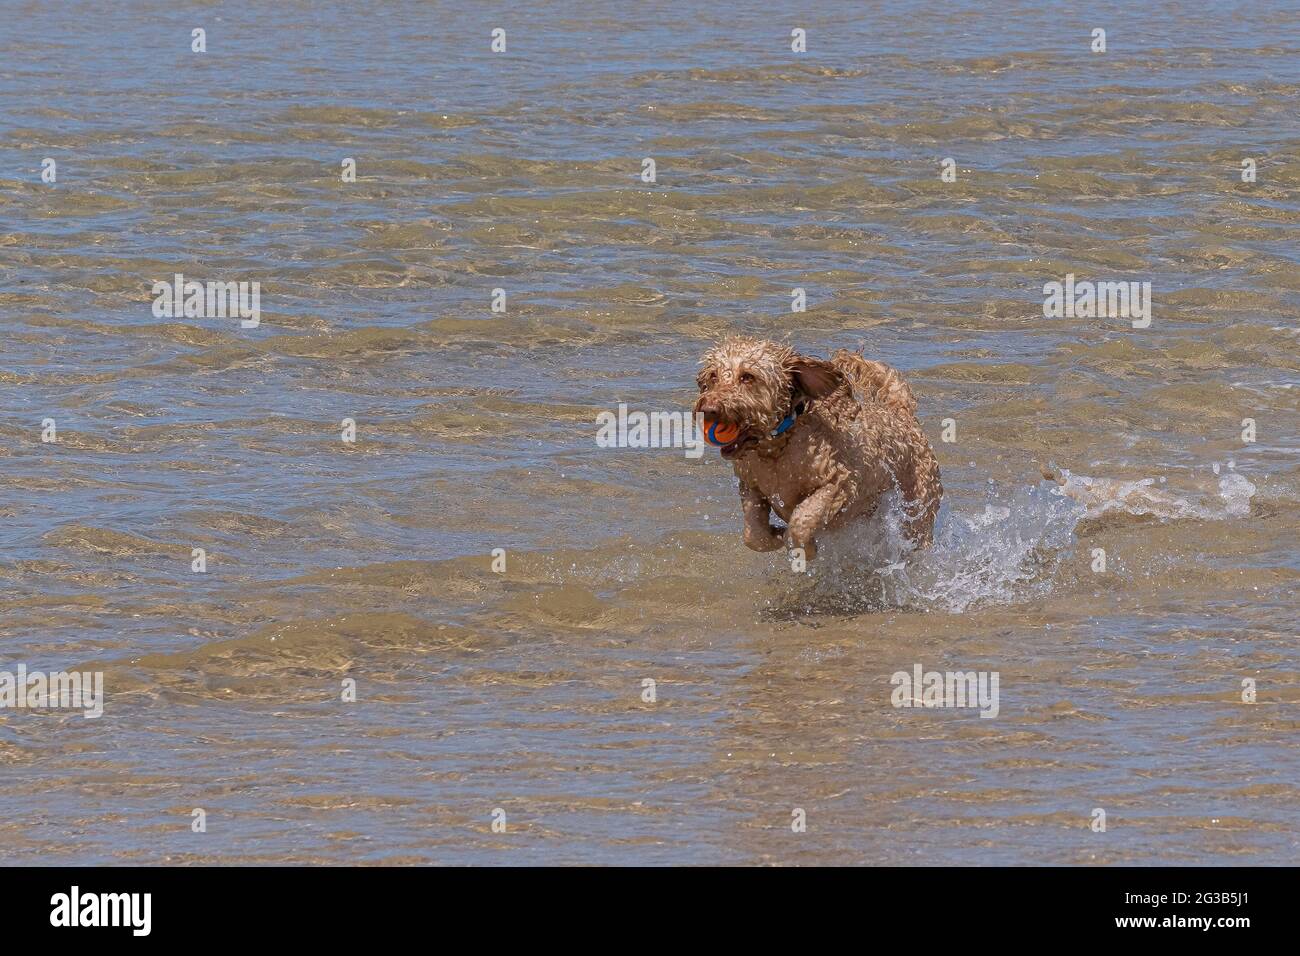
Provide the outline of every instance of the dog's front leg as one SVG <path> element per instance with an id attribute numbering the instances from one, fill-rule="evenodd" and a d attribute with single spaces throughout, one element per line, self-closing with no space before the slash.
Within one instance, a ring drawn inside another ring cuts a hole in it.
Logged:
<path id="1" fill-rule="evenodd" d="M 766 552 L 780 549 L 784 545 L 781 531 L 772 526 L 770 522 L 771 507 L 769 501 L 761 494 L 757 488 L 742 481 L 740 485 L 740 491 L 744 520 L 743 536 L 745 545 L 753 551 Z"/>
<path id="2" fill-rule="evenodd" d="M 833 481 L 822 486 L 798 503 L 791 514 L 786 536 L 790 549 L 802 549 L 805 560 L 812 560 L 818 551 L 814 535 L 825 528 L 836 514 L 842 509 L 848 500 L 847 487 L 843 482 Z"/>

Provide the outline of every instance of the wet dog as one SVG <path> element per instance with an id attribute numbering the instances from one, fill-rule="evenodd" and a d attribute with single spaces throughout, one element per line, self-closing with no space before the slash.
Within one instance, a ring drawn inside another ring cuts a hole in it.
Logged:
<path id="1" fill-rule="evenodd" d="M 897 487 L 904 502 L 903 529 L 917 547 L 929 544 L 942 494 L 938 463 L 916 417 L 913 393 L 896 369 L 843 349 L 827 360 L 798 354 L 791 348 L 771 341 L 732 337 L 704 353 L 697 381 L 700 392 L 694 409 L 706 419 L 740 428 L 737 438 L 720 449 L 723 457 L 733 462 L 743 508 L 745 545 L 754 550 L 801 549 L 806 559 L 815 558 L 817 533 L 871 518 L 885 494 Z M 770 523 L 773 510 L 787 524 L 784 530 Z"/>

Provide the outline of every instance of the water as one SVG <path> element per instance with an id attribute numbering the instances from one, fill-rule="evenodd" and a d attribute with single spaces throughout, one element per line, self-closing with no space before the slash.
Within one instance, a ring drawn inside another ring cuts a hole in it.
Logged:
<path id="1" fill-rule="evenodd" d="M 0 668 L 103 669 L 105 716 L 0 710 L 0 858 L 7 862 L 866 863 L 1293 863 L 1297 839 L 1297 364 L 1300 15 L 1292 5 L 1175 3 L 1156 17 L 1111 4 L 1081 12 L 1053 4 L 665 4 L 648 7 L 385 5 L 378 14 L 295 4 L 3 4 L 0 17 L 0 391 L 5 485 L 0 497 Z M 858 535 L 830 537 L 809 575 L 743 548 L 731 469 L 714 455 L 596 448 L 595 414 L 618 407 L 677 410 L 692 401 L 696 356 L 724 331 L 784 337 L 815 355 L 856 346 L 908 373 L 947 488 L 934 549 L 906 556 L 886 514 Z M 262 323 L 153 317 L 150 286 L 174 275 L 262 284 Z M 1152 282 L 1153 321 L 1042 318 L 1043 284 L 1066 277 Z M 891 707 L 891 673 L 923 668 L 999 672 L 1001 713 Z M 809 52 L 790 53 L 791 28 L 808 30 Z M 1107 53 L 1088 52 L 1094 26 L 1107 29 Z M 190 53 L 192 28 L 206 28 L 208 53 Z M 507 28 L 507 53 L 490 53 L 493 27 Z M 1038 474 L 1056 464 L 1073 498 Z M 807 290 L 809 311 L 790 314 L 794 287 Z M 192 548 L 207 550 L 208 572 L 191 573 Z M 643 158 L 655 158 L 658 183 L 640 182 Z M 40 182 L 43 158 L 57 160 L 57 183 Z M 1107 810 L 1107 833 L 1089 830 L 1093 809 Z"/>

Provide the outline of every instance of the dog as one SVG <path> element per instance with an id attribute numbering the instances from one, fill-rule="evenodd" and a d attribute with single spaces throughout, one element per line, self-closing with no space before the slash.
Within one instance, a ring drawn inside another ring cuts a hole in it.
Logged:
<path id="1" fill-rule="evenodd" d="M 828 360 L 797 354 L 791 347 L 767 340 L 731 337 L 708 349 L 701 358 L 695 412 L 706 420 L 739 427 L 738 437 L 721 448 L 722 457 L 732 462 L 739 484 L 746 546 L 761 553 L 787 547 L 801 550 L 808 561 L 816 557 L 818 533 L 871 518 L 883 496 L 896 486 L 903 500 L 903 530 L 917 549 L 930 543 L 942 493 L 938 461 L 916 418 L 916 399 L 897 369 L 842 349 Z M 784 530 L 771 524 L 772 510 L 787 524 Z"/>

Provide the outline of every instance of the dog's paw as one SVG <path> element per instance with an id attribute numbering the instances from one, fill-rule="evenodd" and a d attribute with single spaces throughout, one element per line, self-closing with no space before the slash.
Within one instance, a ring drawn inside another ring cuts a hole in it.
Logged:
<path id="1" fill-rule="evenodd" d="M 750 549 L 760 553 L 778 550 L 784 547 L 784 530 L 768 526 L 768 535 L 753 533 L 747 528 L 744 534 L 744 543 Z"/>

